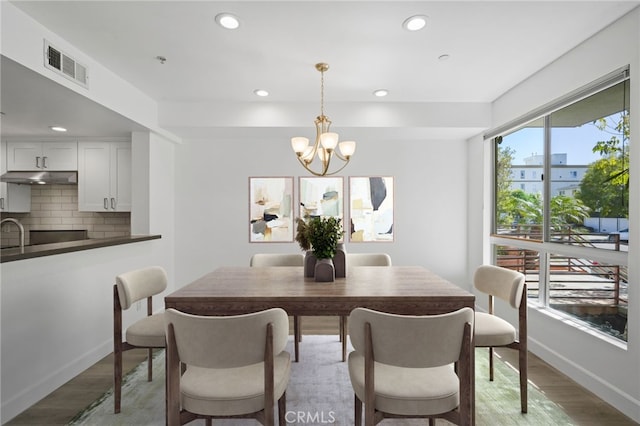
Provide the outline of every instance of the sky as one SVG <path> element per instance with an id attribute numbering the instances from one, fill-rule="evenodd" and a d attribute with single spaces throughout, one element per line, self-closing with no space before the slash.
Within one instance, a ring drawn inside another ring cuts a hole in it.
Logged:
<path id="1" fill-rule="evenodd" d="M 551 135 L 552 154 L 567 153 L 567 165 L 586 165 L 601 158 L 600 154 L 593 153 L 592 149 L 598 141 L 611 139 L 611 133 L 599 130 L 593 123 L 587 123 L 581 126 L 570 128 L 553 128 Z M 544 153 L 543 129 L 530 127 L 521 129 L 504 137 L 501 146 L 515 149 L 513 165 L 524 164 L 524 158 L 534 155 L 540 155 Z"/>

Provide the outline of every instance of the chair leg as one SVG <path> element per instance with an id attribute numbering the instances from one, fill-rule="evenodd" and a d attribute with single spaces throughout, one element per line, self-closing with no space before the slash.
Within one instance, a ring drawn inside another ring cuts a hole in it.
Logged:
<path id="1" fill-rule="evenodd" d="M 121 350 L 114 350 L 114 413 L 120 413 L 121 407 L 121 397 L 122 375 L 122 354 Z"/>
<path id="2" fill-rule="evenodd" d="M 295 332 L 297 336 L 297 339 L 300 343 L 302 340 L 302 318 L 298 316 L 294 316 L 294 326 Z"/>
<path id="3" fill-rule="evenodd" d="M 375 407 L 373 407 L 373 404 L 365 404 L 364 409 L 364 414 L 365 426 L 374 426 L 375 424 Z"/>
<path id="4" fill-rule="evenodd" d="M 346 362 L 347 343 L 347 339 L 346 335 L 343 335 L 342 342 L 342 362 Z"/>
<path id="5" fill-rule="evenodd" d="M 494 354 L 493 347 L 490 347 L 488 348 L 489 352 L 489 371 L 490 381 L 493 381 L 494 379 Z"/>
<path id="6" fill-rule="evenodd" d="M 342 362 L 346 362 L 347 342 L 347 317 L 341 315 L 340 319 L 341 323 L 340 324 L 340 339 L 342 343 Z"/>
<path id="7" fill-rule="evenodd" d="M 122 312 L 117 285 L 113 284 L 113 309 L 114 327 L 113 331 L 114 355 L 114 413 L 116 414 L 120 413 L 121 405 L 122 366 L 122 353 L 123 349 L 122 334 Z"/>
<path id="8" fill-rule="evenodd" d="M 528 358 L 526 350 L 519 349 L 519 369 L 520 383 L 521 405 L 521 413 L 527 413 L 528 405 L 528 389 L 527 385 L 528 381 Z"/>
<path id="9" fill-rule="evenodd" d="M 296 316 L 294 316 L 294 348 L 295 362 L 299 362 L 299 343 L 301 339 L 300 322 L 300 317 Z"/>
<path id="10" fill-rule="evenodd" d="M 429 426 L 435 426 L 436 422 L 436 419 L 432 417 L 430 417 L 429 420 Z"/>
<path id="11" fill-rule="evenodd" d="M 278 401 L 278 418 L 279 426 L 286 426 L 286 392 L 285 392 Z"/>
<path id="12" fill-rule="evenodd" d="M 354 416 L 355 420 L 354 425 L 357 426 L 361 426 L 362 422 L 362 401 L 354 394 L 355 403 L 354 404 Z"/>
<path id="13" fill-rule="evenodd" d="M 153 361 L 153 350 L 152 348 L 148 348 L 148 380 L 149 382 L 152 381 Z"/>
<path id="14" fill-rule="evenodd" d="M 205 419 L 205 425 L 207 426 L 211 426 L 213 425 L 212 418 L 211 419 L 210 417 Z"/>

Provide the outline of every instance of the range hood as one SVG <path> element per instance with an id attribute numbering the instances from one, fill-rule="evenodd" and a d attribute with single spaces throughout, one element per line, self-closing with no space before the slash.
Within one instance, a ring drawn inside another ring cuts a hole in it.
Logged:
<path id="1" fill-rule="evenodd" d="M 11 171 L 0 176 L 0 182 L 24 184 L 77 184 L 77 171 Z"/>

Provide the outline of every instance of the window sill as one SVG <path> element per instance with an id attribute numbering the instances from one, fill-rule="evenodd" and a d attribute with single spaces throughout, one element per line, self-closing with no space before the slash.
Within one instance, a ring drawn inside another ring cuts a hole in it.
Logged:
<path id="1" fill-rule="evenodd" d="M 580 321 L 575 318 L 554 309 L 540 305 L 539 303 L 528 300 L 528 308 L 536 311 L 545 316 L 563 323 L 568 326 L 590 335 L 625 351 L 628 349 L 628 343 L 616 338 L 585 323 Z"/>

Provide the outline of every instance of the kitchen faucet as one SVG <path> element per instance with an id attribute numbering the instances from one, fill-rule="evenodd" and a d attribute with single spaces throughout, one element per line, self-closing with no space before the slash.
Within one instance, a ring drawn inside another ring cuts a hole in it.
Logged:
<path id="1" fill-rule="evenodd" d="M 21 251 L 24 251 L 24 228 L 22 224 L 16 219 L 12 218 L 7 218 L 0 221 L 0 229 L 4 223 L 9 222 L 13 223 L 18 227 L 20 240 L 20 245 Z"/>

